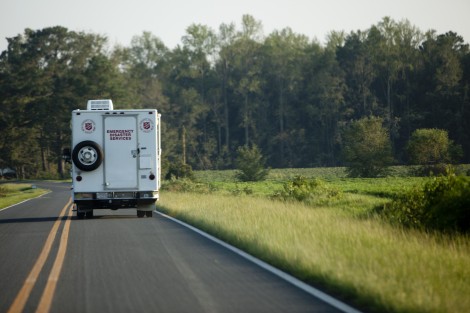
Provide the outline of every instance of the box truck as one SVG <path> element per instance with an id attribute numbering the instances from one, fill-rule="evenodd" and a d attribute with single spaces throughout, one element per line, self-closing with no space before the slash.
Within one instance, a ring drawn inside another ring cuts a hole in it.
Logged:
<path id="1" fill-rule="evenodd" d="M 78 218 L 93 217 L 95 209 L 105 209 L 136 208 L 138 217 L 151 217 L 159 196 L 161 170 L 160 115 L 155 109 L 138 109 L 114 110 L 112 100 L 89 100 L 86 110 L 72 110 L 71 126 L 72 130 L 72 143 L 71 148 L 64 152 L 64 158 L 70 160 L 72 164 L 72 193 Z"/>

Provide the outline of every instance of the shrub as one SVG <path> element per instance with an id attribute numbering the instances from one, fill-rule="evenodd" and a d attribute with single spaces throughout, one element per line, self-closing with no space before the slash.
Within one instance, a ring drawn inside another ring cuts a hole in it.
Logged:
<path id="1" fill-rule="evenodd" d="M 293 180 L 289 181 L 283 185 L 283 189 L 275 194 L 271 197 L 275 199 L 280 199 L 285 201 L 290 200 L 300 201 L 309 203 L 310 202 L 321 200 L 325 200 L 337 197 L 341 195 L 340 191 L 332 187 L 327 185 L 323 180 L 314 178 L 315 179 L 308 179 L 303 176 L 296 176 Z"/>
<path id="2" fill-rule="evenodd" d="M 388 166 L 392 165 L 393 161 L 391 146 L 388 131 L 382 126 L 383 120 L 377 117 L 368 117 L 352 122 L 343 132 L 343 155 L 348 166 L 347 171 L 350 177 L 375 177 L 387 174 Z"/>
<path id="3" fill-rule="evenodd" d="M 265 179 L 269 172 L 269 169 L 265 169 L 265 161 L 259 149 L 255 144 L 250 148 L 247 146 L 240 147 L 236 150 L 238 154 L 235 162 L 238 172 L 235 176 L 241 181 L 260 181 Z"/>
<path id="4" fill-rule="evenodd" d="M 174 192 L 193 192 L 205 194 L 211 193 L 215 188 L 209 184 L 195 182 L 191 180 L 186 178 L 182 178 L 178 179 L 173 178 L 166 181 L 162 185 L 162 190 Z"/>
<path id="5" fill-rule="evenodd" d="M 247 195 L 252 195 L 253 193 L 253 189 L 252 189 L 248 186 L 240 186 L 237 184 L 235 189 L 231 189 L 230 192 L 232 195 L 236 196 L 244 194 Z"/>
<path id="6" fill-rule="evenodd" d="M 446 167 L 445 164 L 455 161 L 462 155 L 461 147 L 453 143 L 449 138 L 447 130 L 435 129 L 417 129 L 412 134 L 407 145 L 407 150 L 410 161 L 412 164 L 421 165 L 418 169 L 418 174 L 423 175 L 432 175 L 445 174 Z"/>
<path id="7" fill-rule="evenodd" d="M 193 179 L 193 173 L 192 168 L 189 164 L 185 164 L 182 162 L 175 162 L 169 164 L 169 168 L 167 174 L 165 175 L 165 179 L 169 180 L 173 178 L 179 179 L 182 178 Z"/>
<path id="8" fill-rule="evenodd" d="M 470 177 L 458 176 L 450 172 L 445 176 L 433 177 L 421 187 L 415 188 L 409 192 L 403 197 L 385 205 L 381 214 L 392 222 L 396 223 L 409 227 L 413 227 L 430 230 L 438 230 L 446 232 L 458 231 L 461 232 L 470 232 Z"/>

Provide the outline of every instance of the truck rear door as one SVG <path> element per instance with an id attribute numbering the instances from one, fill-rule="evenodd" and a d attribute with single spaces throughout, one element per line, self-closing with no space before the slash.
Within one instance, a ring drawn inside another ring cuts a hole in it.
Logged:
<path id="1" fill-rule="evenodd" d="M 138 174 L 137 163 L 139 151 L 138 148 L 137 115 L 114 115 L 104 115 L 104 165 L 105 169 L 104 174 L 104 181 L 105 189 L 123 189 L 130 190 L 138 188 Z"/>

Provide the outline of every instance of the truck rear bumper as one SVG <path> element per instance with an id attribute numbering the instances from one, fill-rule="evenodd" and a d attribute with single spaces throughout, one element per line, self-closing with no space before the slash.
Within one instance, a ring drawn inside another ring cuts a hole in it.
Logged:
<path id="1" fill-rule="evenodd" d="M 101 209 L 137 208 L 145 210 L 158 201 L 158 191 L 120 191 L 118 192 L 109 192 L 87 193 L 74 193 L 73 201 L 80 207 L 80 210 Z"/>

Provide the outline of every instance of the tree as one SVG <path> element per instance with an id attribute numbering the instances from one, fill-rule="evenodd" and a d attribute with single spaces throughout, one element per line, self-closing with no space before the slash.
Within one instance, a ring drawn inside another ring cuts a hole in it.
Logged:
<path id="1" fill-rule="evenodd" d="M 375 177 L 386 174 L 388 168 L 393 162 L 393 158 L 391 152 L 391 147 L 389 135 L 387 130 L 383 125 L 383 119 L 378 117 L 367 117 L 350 123 L 343 132 L 343 151 L 345 160 L 348 166 L 347 170 L 350 176 L 357 177 Z"/>
<path id="2" fill-rule="evenodd" d="M 303 65 L 305 68 L 302 76 L 305 83 L 302 92 L 302 108 L 299 113 L 299 124 L 305 127 L 307 144 L 304 148 L 305 153 L 308 157 L 303 162 L 309 160 L 309 166 L 336 166 L 339 162 L 339 148 L 337 143 L 337 139 L 339 135 L 339 125 L 340 121 L 350 116 L 351 112 L 345 105 L 345 97 L 346 87 L 344 73 L 340 67 L 336 58 L 336 50 L 341 47 L 333 48 L 334 42 L 328 44 L 328 49 L 322 49 L 317 43 L 312 43 L 308 52 L 309 56 L 309 60 Z M 338 39 L 336 44 L 341 44 Z"/>
<path id="3" fill-rule="evenodd" d="M 272 159 L 276 161 L 276 166 L 284 167 L 290 165 L 287 161 L 287 158 L 292 162 L 296 153 L 292 151 L 292 145 L 296 142 L 297 132 L 289 131 L 295 128 L 296 124 L 293 120 L 294 112 L 301 86 L 303 66 L 307 59 L 308 40 L 306 36 L 294 34 L 290 28 L 286 28 L 279 32 L 275 31 L 264 41 L 265 59 L 264 75 L 266 79 L 265 95 L 269 97 L 271 105 L 268 111 L 273 112 L 268 115 L 270 119 L 266 126 L 269 130 L 263 134 L 271 140 L 268 140 L 271 152 Z M 272 122 L 277 118 L 277 123 Z"/>
<path id="4" fill-rule="evenodd" d="M 218 149 L 216 148 L 219 143 L 212 135 L 214 132 L 212 126 L 213 120 L 216 124 L 221 121 L 211 116 L 217 113 L 217 104 L 214 104 L 214 99 L 219 95 L 213 86 L 217 84 L 214 73 L 213 68 L 217 44 L 217 37 L 213 30 L 206 25 L 192 24 L 186 30 L 186 34 L 182 39 L 184 48 L 187 52 L 191 65 L 189 70 L 192 80 L 192 89 L 198 93 L 198 105 L 201 109 L 197 122 L 197 131 L 189 131 L 188 135 L 199 132 L 195 149 L 200 167 L 204 169 L 212 167 L 213 160 L 218 158 Z"/>
<path id="5" fill-rule="evenodd" d="M 425 128 L 434 128 L 447 129 L 452 133 L 457 132 L 456 138 L 465 136 L 465 132 L 462 125 L 466 124 L 466 120 L 464 119 L 466 91 L 462 88 L 462 80 L 464 76 L 462 62 L 465 56 L 469 54 L 469 45 L 464 43 L 463 38 L 455 33 L 450 32 L 443 35 L 436 36 L 434 33 L 427 33 L 427 39 L 420 48 L 423 64 L 420 72 L 419 83 L 420 93 L 417 102 L 419 104 L 418 109 L 422 111 L 425 119 L 419 126 Z"/>
<path id="6" fill-rule="evenodd" d="M 377 75 L 373 84 L 379 107 L 381 116 L 385 118 L 385 124 L 389 130 L 393 148 L 395 149 L 403 147 L 403 141 L 400 143 L 400 137 L 408 137 L 410 133 L 409 103 L 410 99 L 410 76 L 414 71 L 418 58 L 418 49 L 419 45 L 422 41 L 423 37 L 420 31 L 406 20 L 397 22 L 388 17 L 384 17 L 376 26 L 372 26 L 368 33 L 367 43 L 372 54 L 374 66 L 376 69 Z M 406 136 L 400 136 L 399 132 L 403 128 L 402 132 Z"/>
<path id="7" fill-rule="evenodd" d="M 236 159 L 236 166 L 239 171 L 237 175 L 237 178 L 242 181 L 260 181 L 265 179 L 269 172 L 269 170 L 265 168 L 265 160 L 262 155 L 260 150 L 255 144 L 251 148 L 247 146 L 238 147 L 237 151 L 238 155 Z"/>
<path id="8" fill-rule="evenodd" d="M 352 33 L 347 37 L 343 46 L 338 48 L 337 55 L 338 62 L 345 73 L 345 76 L 347 85 L 346 98 L 354 118 L 359 118 L 370 115 L 377 114 L 377 100 L 372 88 L 372 84 L 377 75 L 377 71 L 374 67 L 372 51 L 368 46 L 366 42 L 367 37 L 367 33 L 358 31 L 357 33 Z"/>
<path id="9" fill-rule="evenodd" d="M 4 139 L 2 146 L 16 145 L 16 151 L 27 151 L 29 147 L 39 146 L 39 153 L 29 156 L 17 156 L 13 160 L 14 154 L 10 154 L 10 163 L 15 165 L 20 169 L 24 168 L 26 176 L 35 176 L 39 172 L 56 173 L 63 177 L 65 173 L 61 156 L 63 147 L 69 143 L 69 134 L 70 112 L 88 95 L 86 71 L 92 60 L 103 54 L 103 49 L 106 39 L 97 35 L 73 32 L 58 26 L 35 31 L 26 29 L 24 34 L 8 39 L 9 45 L 7 51 L 2 53 L 0 62 L 1 66 L 0 73 L 0 102 L 3 109 L 16 111 L 15 118 L 17 123 L 13 128 L 15 132 L 12 136 Z M 18 133 L 27 133 L 30 140 L 12 142 Z M 51 164 L 57 164 L 56 171 Z"/>
<path id="10" fill-rule="evenodd" d="M 219 144 L 220 154 L 229 152 L 231 147 L 230 142 L 231 138 L 230 137 L 231 132 L 230 121 L 231 117 L 229 101 L 229 90 L 230 80 L 232 73 L 232 62 L 235 52 L 231 48 L 238 35 L 237 36 L 235 24 L 231 23 L 232 24 L 223 24 L 219 26 L 218 43 L 218 47 L 219 51 L 218 55 L 218 59 L 215 65 L 216 76 L 218 77 L 221 84 L 220 91 L 222 106 L 222 112 L 219 113 L 219 111 L 214 105 L 214 113 L 216 120 L 221 121 L 218 126 L 223 126 L 224 130 L 224 140 L 220 139 Z M 221 132 L 218 137 L 222 137 Z"/>
<path id="11" fill-rule="evenodd" d="M 167 61 L 168 55 L 168 50 L 161 40 L 149 32 L 143 32 L 142 36 L 133 36 L 130 48 L 117 48 L 114 52 L 114 56 L 118 61 L 118 67 L 122 69 L 123 75 L 126 81 L 126 86 L 131 97 L 128 101 L 135 107 L 147 107 L 150 105 L 157 105 L 160 110 L 168 102 L 163 95 L 161 78 L 159 74 L 163 71 L 163 68 Z"/>
<path id="12" fill-rule="evenodd" d="M 262 67 L 262 63 L 260 59 L 261 44 L 259 40 L 262 35 L 262 27 L 261 22 L 257 21 L 250 15 L 244 15 L 242 18 L 242 31 L 240 32 L 238 40 L 234 42 L 233 46 L 235 51 L 233 63 L 234 71 L 234 79 L 233 81 L 235 94 L 239 96 L 239 116 L 240 120 L 239 124 L 244 130 L 244 144 L 249 145 L 254 141 L 256 126 L 256 121 L 254 114 L 259 106 L 259 97 L 261 93 L 262 77 L 261 73 Z"/>

